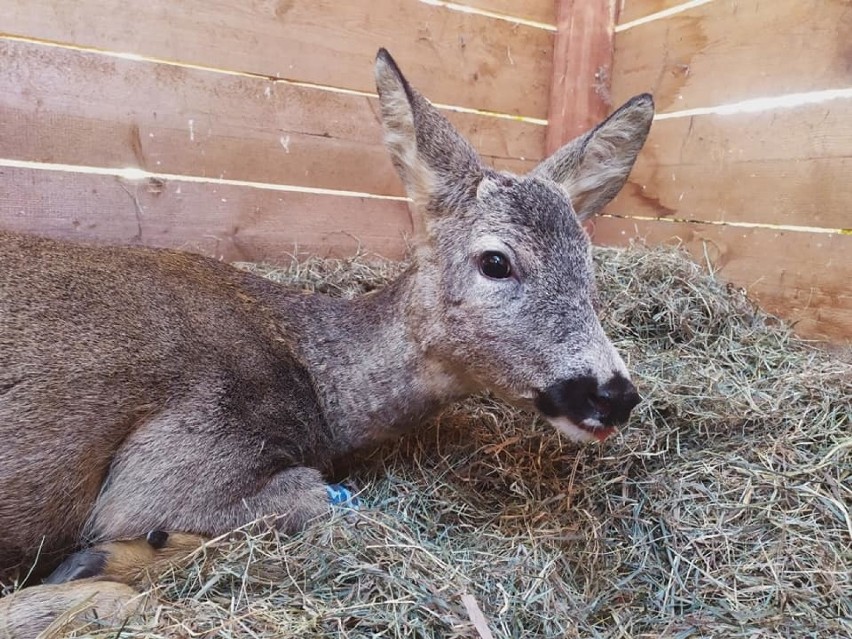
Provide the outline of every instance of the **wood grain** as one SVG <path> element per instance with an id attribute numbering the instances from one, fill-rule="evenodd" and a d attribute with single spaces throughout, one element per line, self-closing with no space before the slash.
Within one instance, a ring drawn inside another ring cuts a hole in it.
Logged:
<path id="1" fill-rule="evenodd" d="M 376 99 L 315 89 L 252 77 L 244 77 L 141 61 L 125 60 L 82 51 L 0 39 L 0 158 L 114 168 L 134 167 L 156 172 L 398 195 L 403 189 L 384 149 Z M 484 156 L 485 161 L 501 168 L 528 171 L 543 154 L 545 127 L 508 119 L 446 111 L 447 116 Z"/>
<path id="2" fill-rule="evenodd" d="M 618 14 L 618 24 L 622 24 L 657 13 L 664 10 L 679 6 L 684 4 L 686 0 L 617 0 L 619 9 Z"/>
<path id="3" fill-rule="evenodd" d="M 852 343 L 852 292 L 849 287 L 852 276 L 852 235 L 787 232 L 763 228 L 742 228 L 692 223 L 674 223 L 606 218 L 600 218 L 594 222 L 594 241 L 601 245 L 623 246 L 636 239 L 643 239 L 649 244 L 681 242 L 701 265 L 709 259 L 721 279 L 743 288 L 767 310 L 794 323 L 796 332 L 807 338 L 824 339 L 840 343 Z"/>
<path id="4" fill-rule="evenodd" d="M 852 99 L 837 99 L 817 104 L 775 109 L 767 112 L 743 113 L 724 115 L 703 115 L 654 121 L 646 148 L 651 148 L 660 160 L 666 162 L 665 158 L 675 158 L 680 164 L 696 164 L 726 160 L 738 161 L 804 159 L 831 157 L 848 157 L 852 143 Z"/>
<path id="5" fill-rule="evenodd" d="M 852 228 L 852 156 L 852 98 L 789 109 L 775 110 L 770 114 L 707 115 L 657 121 L 625 187 L 608 209 L 611 213 L 693 220 L 739 222 L 830 228 Z"/>
<path id="6" fill-rule="evenodd" d="M 0 167 L 0 228 L 74 240 L 118 244 L 135 244 L 185 249 L 229 261 L 239 260 L 280 262 L 287 261 L 294 252 L 331 256 L 351 255 L 359 248 L 390 258 L 399 258 L 404 254 L 405 238 L 412 230 L 406 203 L 399 201 L 286 192 L 244 187 L 153 180 L 127 181 L 109 176 Z"/>
<path id="7" fill-rule="evenodd" d="M 741 163 L 722 163 L 707 165 L 654 165 L 644 162 L 637 165 L 623 191 L 607 209 L 610 213 L 629 216 L 672 218 L 686 220 L 736 222 L 836 229 L 852 227 L 852 158 L 829 158 L 804 161 L 757 161 Z"/>
<path id="8" fill-rule="evenodd" d="M 550 25 L 555 24 L 555 0 L 454 0 L 454 3 L 507 16 L 514 17 Z"/>
<path id="9" fill-rule="evenodd" d="M 143 10 L 132 10 L 113 0 L 5 0 L 2 25 L 3 33 L 167 60 L 375 93 L 372 66 L 379 46 L 388 48 L 413 84 L 434 102 L 539 118 L 546 117 L 552 58 L 553 32 L 412 1 L 388 0 L 254 0 L 243 2 L 216 0 L 149 0 Z"/>
<path id="10" fill-rule="evenodd" d="M 726 104 L 759 97 L 846 87 L 852 85 L 852 2 L 848 0 L 719 0 L 616 33 L 612 87 L 613 101 L 617 103 L 644 91 L 653 92 L 659 113 Z"/>
<path id="11" fill-rule="evenodd" d="M 609 82 L 613 61 L 613 43 L 614 5 L 611 0 L 557 0 L 557 33 L 554 48 L 553 78 L 551 88 L 546 145 L 548 155 L 564 144 L 593 127 L 609 113 L 612 106 L 609 96 Z"/>

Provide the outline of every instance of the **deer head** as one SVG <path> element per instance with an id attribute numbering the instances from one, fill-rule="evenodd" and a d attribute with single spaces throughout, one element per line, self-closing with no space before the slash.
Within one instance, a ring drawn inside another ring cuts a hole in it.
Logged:
<path id="1" fill-rule="evenodd" d="M 381 49 L 377 57 L 375 70 L 387 147 L 410 198 L 416 233 L 413 260 L 416 280 L 408 323 L 423 352 L 473 389 L 487 389 L 516 405 L 535 407 L 558 429 L 575 440 L 605 439 L 640 400 L 623 361 L 603 331 L 595 310 L 595 294 L 590 241 L 580 222 L 598 213 L 621 189 L 648 134 L 654 112 L 652 96 L 645 94 L 634 97 L 591 131 L 565 145 L 524 177 L 486 168 L 475 151 L 432 105 L 410 86 L 387 51 Z"/>

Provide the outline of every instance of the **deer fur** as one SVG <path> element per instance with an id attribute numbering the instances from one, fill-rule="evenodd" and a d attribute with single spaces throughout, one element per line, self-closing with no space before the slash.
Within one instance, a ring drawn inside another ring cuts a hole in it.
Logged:
<path id="1" fill-rule="evenodd" d="M 63 636 L 75 630 L 81 630 L 91 623 L 96 621 L 110 626 L 119 625 L 149 610 L 151 606 L 151 598 L 125 583 L 95 579 L 85 579 L 68 583 L 27 588 L 0 599 L 0 636 L 4 639 L 35 639 L 40 636 Z"/>
<path id="2" fill-rule="evenodd" d="M 388 53 L 381 49 L 375 67 L 386 145 L 409 196 L 418 231 L 409 269 L 386 288 L 350 301 L 295 291 L 205 257 L 159 248 L 86 246 L 23 235 L 0 234 L 0 578 L 32 569 L 48 571 L 74 550 L 115 540 L 139 538 L 158 529 L 213 537 L 264 516 L 286 534 L 329 510 L 323 470 L 355 449 L 397 436 L 463 396 L 487 390 L 515 405 L 537 410 L 565 434 L 580 441 L 606 438 L 639 400 L 622 360 L 604 333 L 594 311 L 595 294 L 589 240 L 579 221 L 595 215 L 621 189 L 646 138 L 654 112 L 650 95 L 637 95 L 589 133 L 569 143 L 525 177 L 489 169 L 446 119 L 409 85 Z M 512 265 L 509 278 L 486 276 L 484 261 L 496 252 Z"/>
<path id="3" fill-rule="evenodd" d="M 162 531 L 153 531 L 144 538 L 111 542 L 82 550 L 67 559 L 51 576 L 46 585 L 26 588 L 0 600 L 0 639 L 33 639 L 41 634 L 66 633 L 84 628 L 94 622 L 111 625 L 119 625 L 132 618 L 143 614 L 155 607 L 156 601 L 152 594 L 142 594 L 137 588 L 145 583 L 150 576 L 168 564 L 185 559 L 203 543 L 203 538 L 194 535 L 168 534 Z M 97 569 L 97 575 L 92 575 L 87 571 Z"/>

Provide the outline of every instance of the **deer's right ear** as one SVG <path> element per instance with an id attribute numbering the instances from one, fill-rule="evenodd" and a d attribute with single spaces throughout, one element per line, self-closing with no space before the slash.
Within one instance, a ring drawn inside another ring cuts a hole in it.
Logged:
<path id="1" fill-rule="evenodd" d="M 416 211 L 422 215 L 439 215 L 467 204 L 470 198 L 475 198 L 476 189 L 482 177 L 482 170 L 478 155 L 468 143 L 437 110 L 409 84 L 386 49 L 379 49 L 375 65 L 375 74 L 381 110 L 385 144 Z"/>
<path id="2" fill-rule="evenodd" d="M 535 168 L 531 174 L 551 179 L 563 187 L 568 194 L 578 218 L 583 220 L 600 212 L 617 194 L 625 183 L 641 149 L 646 141 L 654 116 L 654 102 L 651 94 L 641 94 L 631 99 L 591 131 L 565 145 Z"/>

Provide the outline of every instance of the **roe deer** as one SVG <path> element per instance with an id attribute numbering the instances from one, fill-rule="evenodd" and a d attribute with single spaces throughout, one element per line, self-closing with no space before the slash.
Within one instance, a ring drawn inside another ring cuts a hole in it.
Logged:
<path id="1" fill-rule="evenodd" d="M 0 235 L 0 577 L 38 561 L 48 571 L 70 551 L 98 543 L 142 537 L 151 529 L 215 536 L 264 516 L 286 533 L 328 510 L 329 498 L 321 470 L 351 450 L 397 435 L 463 396 L 487 390 L 517 406 L 538 410 L 560 431 L 577 440 L 605 439 L 640 400 L 626 369 L 596 317 L 590 243 L 580 221 L 600 211 L 621 189 L 648 134 L 654 111 L 651 95 L 637 95 L 594 129 L 563 147 L 524 177 L 485 168 L 474 150 L 430 103 L 410 86 L 387 51 L 379 50 L 375 68 L 386 145 L 410 199 L 416 234 L 410 267 L 386 288 L 352 300 L 300 293 L 200 255 L 137 247 L 90 247 L 22 235 Z"/>

